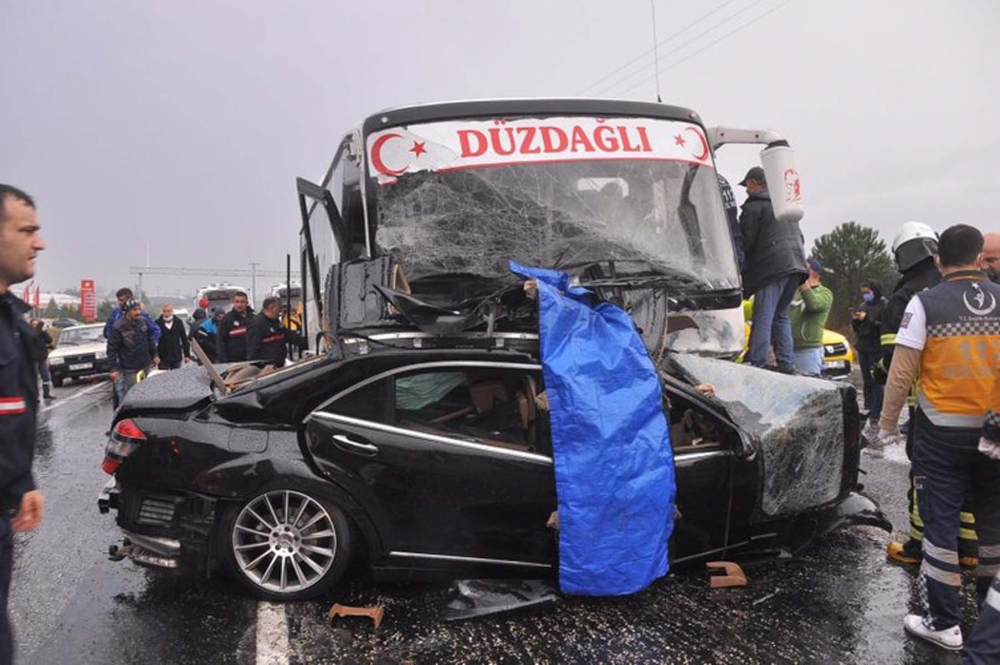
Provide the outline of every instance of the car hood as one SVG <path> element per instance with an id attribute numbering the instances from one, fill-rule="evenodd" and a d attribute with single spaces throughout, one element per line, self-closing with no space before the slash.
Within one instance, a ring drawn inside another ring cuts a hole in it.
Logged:
<path id="1" fill-rule="evenodd" d="M 855 399 L 853 387 L 823 379 L 782 374 L 742 364 L 685 354 L 671 354 L 667 360 L 668 367 L 693 384 L 710 383 L 716 388 L 715 400 L 723 405 L 730 418 L 752 437 L 754 446 L 762 455 L 764 474 L 759 508 L 768 516 L 792 514 L 829 503 L 840 496 L 845 475 L 846 447 L 854 438 L 844 411 L 851 408 L 850 400 Z"/>
<path id="2" fill-rule="evenodd" d="M 105 342 L 95 342 L 86 344 L 58 347 L 49 354 L 49 359 L 90 354 L 95 354 L 98 352 L 105 352 L 107 347 Z"/>
<path id="3" fill-rule="evenodd" d="M 129 389 L 121 408 L 125 410 L 140 410 L 157 409 L 180 410 L 191 408 L 212 397 L 212 389 L 211 380 L 205 370 L 199 365 L 190 364 L 180 369 L 157 373 Z"/>

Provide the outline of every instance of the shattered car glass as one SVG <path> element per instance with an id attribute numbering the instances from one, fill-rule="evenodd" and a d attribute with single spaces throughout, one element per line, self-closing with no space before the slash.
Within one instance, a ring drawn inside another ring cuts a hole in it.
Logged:
<path id="1" fill-rule="evenodd" d="M 841 488 L 844 460 L 844 421 L 843 398 L 837 384 L 826 380 L 780 374 L 745 365 L 685 354 L 673 354 L 670 358 L 698 383 L 710 383 L 715 387 L 717 399 L 725 404 L 730 417 L 758 436 L 764 464 L 762 510 L 769 515 L 783 515 L 836 500 Z"/>

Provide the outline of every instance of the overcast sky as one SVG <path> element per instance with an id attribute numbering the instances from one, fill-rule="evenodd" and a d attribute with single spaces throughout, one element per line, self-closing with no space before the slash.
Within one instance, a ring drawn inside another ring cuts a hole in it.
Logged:
<path id="1" fill-rule="evenodd" d="M 147 240 L 153 266 L 244 268 L 252 261 L 283 269 L 285 252 L 295 252 L 299 225 L 294 178 L 320 179 L 342 134 L 365 116 L 385 107 L 458 98 L 594 95 L 652 100 L 656 98 L 649 55 L 611 74 L 653 46 L 650 0 L 439 2 L 136 0 L 3 0 L 1 13 L 0 181 L 24 188 L 36 197 L 48 250 L 38 259 L 38 282 L 44 291 L 79 285 L 80 278 L 95 278 L 100 292 L 133 282 L 127 266 L 145 264 Z M 707 124 L 775 128 L 796 147 L 807 210 L 802 224 L 808 243 L 847 219 L 876 227 L 889 242 L 899 224 L 913 218 L 941 230 L 958 221 L 1000 231 L 1000 134 L 993 125 L 999 116 L 1000 4 L 994 0 L 914 1 L 717 0 L 697 2 L 655 0 L 663 101 L 696 109 Z M 722 148 L 719 169 L 735 183 L 756 160 L 757 147 Z M 147 291 L 188 295 L 208 279 L 147 278 Z M 257 291 L 280 280 L 261 277 Z"/>

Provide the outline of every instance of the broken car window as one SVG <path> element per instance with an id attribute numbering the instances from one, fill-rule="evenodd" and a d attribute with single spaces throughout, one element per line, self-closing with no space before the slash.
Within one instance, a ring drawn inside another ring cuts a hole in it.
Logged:
<path id="1" fill-rule="evenodd" d="M 421 372 L 395 377 L 395 424 L 400 427 L 465 439 L 476 442 L 527 451 L 551 452 L 547 431 L 547 415 L 539 413 L 537 402 L 540 378 L 528 372 L 493 370 L 472 370 L 468 371 L 439 371 Z"/>

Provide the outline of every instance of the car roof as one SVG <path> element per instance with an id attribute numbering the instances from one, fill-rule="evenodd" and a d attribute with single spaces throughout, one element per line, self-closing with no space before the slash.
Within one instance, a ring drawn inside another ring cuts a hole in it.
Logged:
<path id="1" fill-rule="evenodd" d="M 95 328 L 103 328 L 105 324 L 99 323 L 91 324 L 77 325 L 65 328 L 63 332 L 75 330 Z"/>

